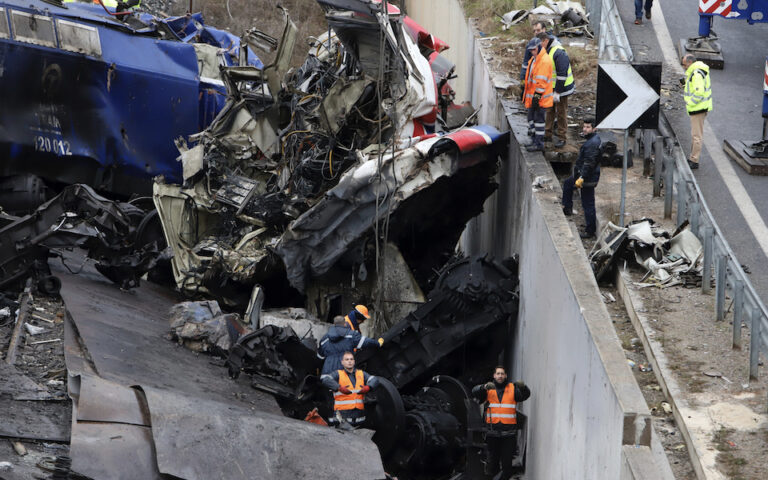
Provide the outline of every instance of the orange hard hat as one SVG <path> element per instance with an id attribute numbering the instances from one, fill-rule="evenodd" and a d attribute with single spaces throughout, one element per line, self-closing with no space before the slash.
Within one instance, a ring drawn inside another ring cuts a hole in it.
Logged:
<path id="1" fill-rule="evenodd" d="M 355 305 L 355 310 L 361 314 L 367 319 L 371 318 L 370 317 L 369 312 L 367 307 L 363 305 Z"/>

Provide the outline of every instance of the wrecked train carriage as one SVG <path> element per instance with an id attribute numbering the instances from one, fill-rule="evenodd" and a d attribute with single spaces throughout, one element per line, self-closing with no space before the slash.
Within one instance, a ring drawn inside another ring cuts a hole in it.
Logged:
<path id="1" fill-rule="evenodd" d="M 63 184 L 85 183 L 103 191 L 125 196 L 150 193 L 152 176 L 162 175 L 171 181 L 182 180 L 172 139 L 198 132 L 209 124 L 224 104 L 224 89 L 219 73 L 219 65 L 236 65 L 245 52 L 240 51 L 240 40 L 229 33 L 205 26 L 201 14 L 159 19 L 144 13 L 115 12 L 100 5 L 87 3 L 59 3 L 55 0 L 1 0 L 0 5 L 0 49 L 6 73 L 0 77 L 0 178 L 0 202 L 7 211 L 29 211 L 47 199 L 46 189 Z M 262 64 L 251 50 L 246 57 L 249 64 L 259 68 Z"/>
<path id="2" fill-rule="evenodd" d="M 433 73 L 426 56 L 436 52 L 429 47 L 446 46 L 420 29 L 406 30 L 400 16 L 375 15 L 364 18 L 362 31 L 350 32 L 346 24 L 332 22 L 342 17 L 355 19 L 355 12 L 329 11 L 332 33 L 316 40 L 303 66 L 286 79 L 287 85 L 274 97 L 260 96 L 269 77 L 244 67 L 222 69 L 228 91 L 228 104 L 208 130 L 196 136 L 201 144 L 187 151 L 182 145 L 185 185 L 177 186 L 157 182 L 154 198 L 162 219 L 168 243 L 174 247 L 174 273 L 178 287 L 188 292 L 209 292 L 231 305 L 242 304 L 252 285 L 280 277 L 309 295 L 309 310 L 323 320 L 342 312 L 349 299 L 372 299 L 384 285 L 408 285 L 405 289 L 389 291 L 393 311 L 381 314 L 399 319 L 423 301 L 428 281 L 450 256 L 466 221 L 480 212 L 485 199 L 493 192 L 497 156 L 507 137 L 489 127 L 426 134 L 425 114 L 437 116 L 436 93 L 440 82 L 444 87 L 451 69 Z M 367 67 L 374 52 L 369 49 L 361 54 L 353 39 L 373 33 L 387 34 L 387 55 L 400 73 L 397 86 Z M 379 265 L 379 241 L 394 258 L 389 282 L 367 274 Z M 268 297 L 292 296 L 303 302 L 283 281 L 282 292 L 267 288 Z M 280 117 L 280 105 L 291 107 L 289 116 Z M 284 35 L 279 51 L 290 51 L 282 45 L 295 41 Z M 401 255 L 404 243 L 410 247 Z"/>

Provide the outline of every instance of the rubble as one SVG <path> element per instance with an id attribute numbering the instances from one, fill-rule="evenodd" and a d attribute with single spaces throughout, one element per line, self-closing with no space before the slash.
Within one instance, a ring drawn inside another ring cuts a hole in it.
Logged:
<path id="1" fill-rule="evenodd" d="M 0 227 L 0 242 L 18 245 L 17 252 L 0 255 L 0 287 L 9 288 L 32 276 L 28 289 L 62 294 L 68 313 L 57 329 L 21 322 L 31 336 L 40 329 L 42 340 L 26 343 L 31 348 L 63 348 L 67 363 L 67 388 L 73 403 L 70 431 L 30 432 L 30 438 L 70 438 L 72 459 L 65 468 L 98 478 L 113 477 L 242 478 L 295 476 L 385 478 L 384 468 L 403 474 L 415 472 L 431 477 L 459 471 L 477 479 L 484 427 L 478 412 L 472 412 L 466 387 L 496 365 L 515 326 L 518 304 L 517 260 L 480 256 L 465 258 L 455 249 L 461 233 L 496 188 L 495 175 L 509 135 L 476 123 L 477 110 L 467 103 L 457 104 L 449 83 L 455 67 L 439 53 L 449 47 L 388 3 L 359 0 L 320 0 L 330 29 L 312 40 L 304 65 L 290 71 L 288 61 L 297 42 L 296 29 L 285 11 L 283 34 L 278 42 L 253 29 L 243 34 L 236 49 L 220 53 L 194 43 L 202 73 L 220 80 L 224 96 L 208 126 L 198 133 L 176 138 L 181 174 L 155 177 L 151 210 L 145 201 L 130 203 L 107 200 L 85 185 L 71 185 L 28 217 L 7 217 Z M 358 355 L 363 368 L 382 378 L 382 387 L 366 401 L 375 434 L 352 436 L 323 426 L 329 407 L 326 389 L 320 387 L 317 345 L 333 318 L 359 302 L 372 306 L 366 334 L 384 337 L 384 347 Z M 160 286 L 140 280 L 166 258 L 178 291 L 195 300 L 185 301 Z M 326 460 L 342 445 L 353 448 L 366 462 L 336 468 Z M 265 46 L 278 52 L 270 65 L 253 65 L 252 50 Z M 204 35 L 203 26 L 169 19 L 166 27 L 192 35 Z M 222 361 L 198 357 L 187 350 L 223 356 L 232 381 L 216 375 Z M 43 383 L 52 389 L 64 387 L 55 374 Z M 167 337 L 186 348 L 168 349 Z M 120 290 L 93 273 L 94 269 L 119 286 Z M 83 248 L 88 258 L 66 249 Z M 466 358 L 458 352 L 483 352 Z"/>
<path id="2" fill-rule="evenodd" d="M 643 219 L 631 223 L 625 228 L 619 227 L 609 221 L 589 254 L 590 261 L 598 281 L 604 280 L 617 264 L 619 258 L 645 268 L 647 273 L 637 285 L 641 287 L 655 286 L 664 288 L 687 283 L 690 277 L 701 277 L 702 268 L 701 263 L 703 252 L 701 243 L 686 224 L 680 227 L 673 236 L 655 226 L 651 219 Z"/>

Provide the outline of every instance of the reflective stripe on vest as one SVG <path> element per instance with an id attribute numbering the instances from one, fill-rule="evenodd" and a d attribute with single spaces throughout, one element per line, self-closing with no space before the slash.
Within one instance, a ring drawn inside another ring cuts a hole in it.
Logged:
<path id="1" fill-rule="evenodd" d="M 559 76 L 556 77 L 556 80 L 565 80 L 564 87 L 568 87 L 574 83 L 574 79 L 571 66 L 569 61 L 567 73 L 565 77 Z M 563 50 L 565 53 L 565 49 L 559 44 L 554 46 L 553 45 L 550 55 L 552 58 L 554 64 L 554 53 L 559 50 Z"/>
<path id="2" fill-rule="evenodd" d="M 364 395 L 359 393 L 344 394 L 339 391 L 334 392 L 334 410 L 350 410 L 355 409 L 364 410 Z M 363 371 L 359 369 L 355 371 L 355 385 L 353 386 L 348 374 L 345 370 L 338 370 L 339 380 L 339 385 L 353 392 L 358 391 L 365 385 Z"/>
<path id="3" fill-rule="evenodd" d="M 501 400 L 499 400 L 496 389 L 492 389 L 487 392 L 488 407 L 486 411 L 486 423 L 516 424 L 516 403 L 514 399 L 514 384 L 508 383 L 504 391 Z"/>
<path id="4" fill-rule="evenodd" d="M 691 65 L 686 73 L 686 82 L 684 92 L 684 98 L 686 105 L 686 109 L 689 114 L 704 111 L 711 111 L 713 106 L 710 76 L 707 71 L 697 65 L 702 62 L 696 62 Z"/>

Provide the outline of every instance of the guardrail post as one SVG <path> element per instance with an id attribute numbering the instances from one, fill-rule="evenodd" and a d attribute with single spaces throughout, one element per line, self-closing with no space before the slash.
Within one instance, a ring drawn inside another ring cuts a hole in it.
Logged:
<path id="1" fill-rule="evenodd" d="M 713 250 L 713 228 L 709 226 L 704 228 L 703 236 L 704 234 L 704 251 L 702 275 L 702 293 L 708 293 L 711 289 L 711 270 Z"/>
<path id="2" fill-rule="evenodd" d="M 716 297 L 715 299 L 716 321 L 724 321 L 725 304 L 726 274 L 727 262 L 728 258 L 726 254 L 722 254 L 717 257 L 716 274 Z"/>
<path id="3" fill-rule="evenodd" d="M 732 349 L 741 349 L 741 328 L 744 309 L 744 284 L 741 280 L 736 279 L 733 286 L 734 296 L 733 329 L 733 336 Z"/>
<path id="4" fill-rule="evenodd" d="M 675 164 L 674 157 L 672 155 L 664 157 L 665 167 L 666 168 L 664 186 L 665 193 L 664 216 L 665 219 L 671 219 L 673 196 L 674 184 L 673 186 L 674 178 L 674 170 Z"/>
<path id="5" fill-rule="evenodd" d="M 687 182 L 680 176 L 677 183 L 677 210 L 676 225 L 679 226 L 685 221 L 686 208 L 687 186 Z"/>
<path id="6" fill-rule="evenodd" d="M 642 131 L 643 153 L 643 177 L 650 177 L 651 173 L 651 160 L 652 142 L 653 130 L 647 129 Z"/>
<path id="7" fill-rule="evenodd" d="M 660 136 L 656 136 L 654 143 L 654 151 L 655 155 L 654 166 L 654 173 L 653 196 L 658 198 L 661 194 L 661 186 L 662 170 L 664 162 L 664 150 L 663 145 L 664 139 Z"/>
<path id="8" fill-rule="evenodd" d="M 700 206 L 699 202 L 695 201 L 690 204 L 690 221 L 691 231 L 698 237 L 700 226 Z"/>
<path id="9" fill-rule="evenodd" d="M 750 348 L 750 363 L 749 374 L 750 380 L 758 381 L 758 369 L 760 346 L 760 321 L 761 312 L 757 305 L 754 305 L 751 311 L 751 324 L 750 331 L 751 329 Z"/>

